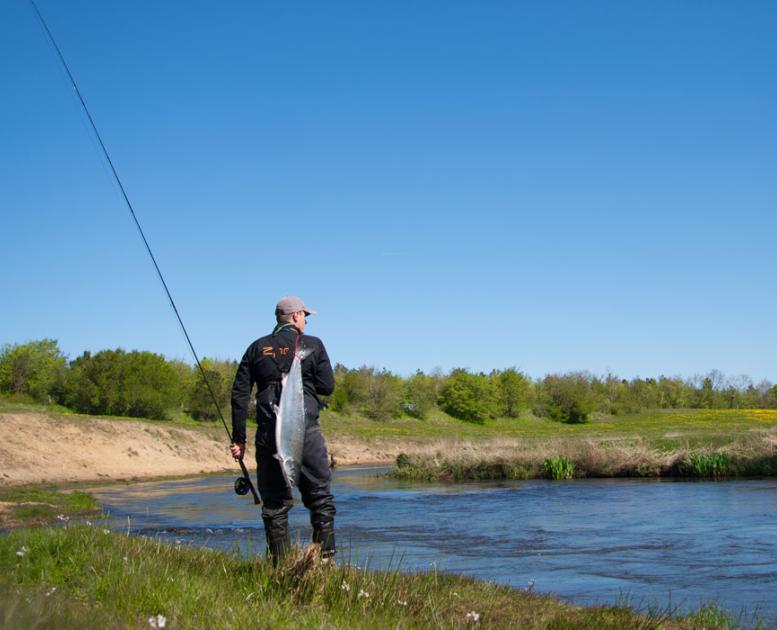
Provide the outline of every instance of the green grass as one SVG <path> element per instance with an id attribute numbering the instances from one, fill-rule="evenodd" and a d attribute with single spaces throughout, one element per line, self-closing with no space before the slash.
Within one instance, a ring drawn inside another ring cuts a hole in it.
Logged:
<path id="1" fill-rule="evenodd" d="M 38 525 L 55 521 L 59 517 L 66 519 L 83 516 L 99 514 L 101 510 L 100 505 L 92 495 L 84 492 L 66 492 L 26 487 L 0 488 L 0 501 L 13 504 L 0 514 L 0 529 L 25 525 Z"/>
<path id="2" fill-rule="evenodd" d="M 164 615 L 168 628 L 456 628 L 472 627 L 508 628 L 664 628 L 721 627 L 710 614 L 699 623 L 691 619 L 673 619 L 661 611 L 641 616 L 625 606 L 575 607 L 550 597 L 435 571 L 404 574 L 396 567 L 378 571 L 317 563 L 312 555 L 299 554 L 276 569 L 264 560 L 228 553 L 170 545 L 144 538 L 111 533 L 96 527 L 74 526 L 56 529 L 19 530 L 0 538 L 0 627 L 146 627 L 149 616 Z"/>
<path id="3" fill-rule="evenodd" d="M 691 476 L 702 478 L 723 478 L 729 476 L 733 473 L 733 463 L 732 458 L 725 453 L 692 453 L 688 458 L 687 465 Z"/>
<path id="4" fill-rule="evenodd" d="M 322 412 L 321 423 L 327 435 L 345 435 L 367 440 L 399 438 L 421 441 L 444 438 L 463 440 L 484 440 L 500 437 L 522 438 L 638 436 L 662 443 L 669 449 L 681 440 L 699 440 L 706 444 L 724 445 L 731 441 L 733 435 L 740 432 L 777 427 L 777 410 L 655 410 L 623 416 L 594 415 L 587 424 L 566 424 L 525 414 L 515 419 L 508 418 L 488 419 L 482 425 L 457 420 L 436 409 L 426 420 L 404 417 L 387 421 L 375 421 L 356 415 L 344 416 L 328 411 Z"/>
<path id="5" fill-rule="evenodd" d="M 553 456 L 544 460 L 543 465 L 545 476 L 554 480 L 565 480 L 572 479 L 574 475 L 575 466 L 568 458 L 560 456 Z"/>

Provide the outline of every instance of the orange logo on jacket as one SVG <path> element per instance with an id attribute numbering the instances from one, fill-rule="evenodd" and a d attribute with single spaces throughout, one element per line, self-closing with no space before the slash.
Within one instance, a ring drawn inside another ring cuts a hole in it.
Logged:
<path id="1" fill-rule="evenodd" d="M 270 356 L 275 357 L 275 354 L 273 346 L 264 346 L 262 349 L 262 356 Z M 277 349 L 281 356 L 286 356 L 289 351 L 289 347 L 281 347 Z"/>

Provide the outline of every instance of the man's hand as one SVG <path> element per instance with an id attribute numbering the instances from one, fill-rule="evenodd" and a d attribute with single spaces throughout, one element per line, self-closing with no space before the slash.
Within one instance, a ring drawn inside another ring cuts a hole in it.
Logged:
<path id="1" fill-rule="evenodd" d="M 230 452 L 235 460 L 242 460 L 245 453 L 246 443 L 232 443 L 230 446 Z"/>

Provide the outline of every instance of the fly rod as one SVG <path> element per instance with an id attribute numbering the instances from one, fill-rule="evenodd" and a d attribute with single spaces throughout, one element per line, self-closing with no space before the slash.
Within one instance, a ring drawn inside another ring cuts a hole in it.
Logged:
<path id="1" fill-rule="evenodd" d="M 219 417 L 231 442 L 233 438 L 222 413 L 221 408 L 201 363 L 166 282 L 134 210 L 105 144 L 67 63 L 47 24 L 34 0 L 29 0 L 67 75 L 69 81 L 73 88 L 94 133 L 136 227 L 159 278 L 197 366 L 204 381 Z M 250 477 L 242 457 L 238 460 L 243 477 L 238 478 L 235 483 L 235 490 L 238 494 L 245 495 L 250 491 L 256 505 L 260 504 L 260 499 Z"/>

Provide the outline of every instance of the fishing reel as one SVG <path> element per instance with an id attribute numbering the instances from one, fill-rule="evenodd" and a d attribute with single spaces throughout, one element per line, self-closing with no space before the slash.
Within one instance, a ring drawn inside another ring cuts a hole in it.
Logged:
<path id="1" fill-rule="evenodd" d="M 236 479 L 234 483 L 234 490 L 237 495 L 243 496 L 248 494 L 251 488 L 251 483 L 248 477 L 242 476 Z"/>

